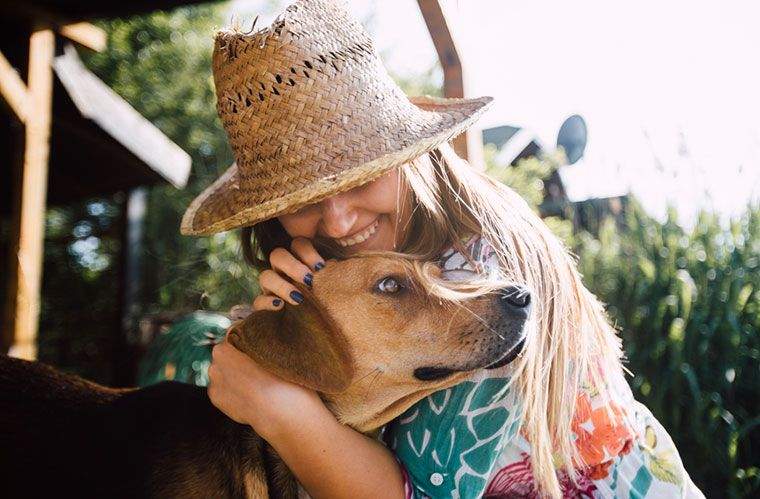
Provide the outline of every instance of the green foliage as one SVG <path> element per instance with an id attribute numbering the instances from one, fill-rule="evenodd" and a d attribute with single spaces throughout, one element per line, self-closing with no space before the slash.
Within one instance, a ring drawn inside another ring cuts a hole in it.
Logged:
<path id="1" fill-rule="evenodd" d="M 91 379 L 111 382 L 114 372 L 113 360 L 117 337 L 112 333 L 119 323 L 117 299 L 118 291 L 118 257 L 120 246 L 118 226 L 119 212 L 115 203 L 90 202 L 73 204 L 64 208 L 55 208 L 47 211 L 40 327 L 38 339 L 38 356 L 41 361 L 62 367 Z"/>
<path id="2" fill-rule="evenodd" d="M 516 166 L 498 164 L 496 157 L 497 150 L 493 144 L 487 144 L 484 148 L 484 157 L 486 164 L 486 173 L 507 185 L 521 196 L 532 207 L 537 210 L 538 205 L 543 201 L 544 179 L 548 178 L 556 166 L 551 157 L 547 158 L 532 157 L 519 160 Z"/>
<path id="3" fill-rule="evenodd" d="M 677 215 L 671 208 L 665 224 L 651 218 L 635 200 L 631 200 L 623 217 L 604 216 L 593 221 L 591 230 L 575 229 L 569 220 L 545 219 L 578 256 L 578 264 L 586 285 L 606 304 L 611 320 L 621 331 L 636 398 L 648 406 L 674 438 L 688 472 L 708 497 L 749 497 L 760 493 L 760 469 L 757 464 L 760 418 L 760 205 L 748 206 L 742 217 L 723 226 L 718 216 L 703 211 L 694 229 L 688 232 L 676 223 Z M 554 157 L 523 159 L 515 168 L 494 164 L 494 149 L 486 148 L 487 172 L 513 188 L 536 210 L 543 199 L 544 183 L 558 163 Z M 589 207 L 568 205 L 565 211 L 570 219 L 575 210 Z"/>
<path id="4" fill-rule="evenodd" d="M 151 187 L 145 224 L 145 243 L 143 261 L 143 312 L 170 310 L 188 310 L 200 307 L 222 310 L 238 303 L 250 301 L 255 292 L 251 272 L 243 266 L 236 234 L 232 233 L 209 238 L 184 237 L 179 234 L 179 220 L 192 199 L 222 173 L 232 162 L 231 152 L 216 112 L 216 103 L 211 72 L 211 57 L 214 30 L 225 23 L 223 16 L 224 3 L 178 8 L 169 13 L 157 12 L 144 16 L 110 21 L 102 25 L 109 35 L 108 50 L 87 57 L 87 65 L 141 113 L 155 124 L 171 139 L 191 155 L 193 162 L 193 173 L 188 187 L 179 191 L 167 185 Z"/>
<path id="5" fill-rule="evenodd" d="M 394 80 L 408 96 L 419 96 L 426 95 L 442 97 L 442 69 L 437 61 L 432 66 L 418 74 L 412 75 L 405 75 L 391 74 Z"/>
<path id="6" fill-rule="evenodd" d="M 487 144 L 484 148 L 484 158 L 487 174 L 507 185 L 517 193 L 538 213 L 540 204 L 544 201 L 545 192 L 544 183 L 562 162 L 564 154 L 560 151 L 539 157 L 530 157 L 519 160 L 515 166 L 498 164 L 496 157 L 497 150 L 493 144 Z M 571 221 L 566 219 L 554 216 L 550 216 L 543 219 L 553 232 L 565 242 L 571 241 L 573 228 Z"/>
<path id="7" fill-rule="evenodd" d="M 216 175 L 217 166 L 224 166 L 219 162 L 230 159 L 225 137 L 216 115 L 215 99 L 210 69 L 214 28 L 221 24 L 222 5 L 213 4 L 179 8 L 169 13 L 160 11 L 147 15 L 109 21 L 101 24 L 108 34 L 108 49 L 100 53 L 82 53 L 87 65 L 115 91 L 191 155 L 195 169 L 202 170 L 200 175 Z"/>
<path id="8" fill-rule="evenodd" d="M 749 206 L 743 216 L 724 229 L 716 215 L 702 213 L 693 231 L 687 232 L 676 223 L 676 214 L 672 209 L 665 224 L 652 220 L 635 201 L 630 206 L 621 231 L 611 219 L 603 221 L 598 239 L 584 232 L 576 235 L 575 248 L 586 283 L 608 306 L 610 316 L 621 331 L 633 378 L 632 384 L 637 399 L 646 404 L 670 432 L 677 444 L 687 469 L 709 498 L 726 495 L 733 497 L 748 496 L 760 492 L 760 470 L 757 466 L 757 446 L 760 433 L 760 294 L 760 206 Z"/>

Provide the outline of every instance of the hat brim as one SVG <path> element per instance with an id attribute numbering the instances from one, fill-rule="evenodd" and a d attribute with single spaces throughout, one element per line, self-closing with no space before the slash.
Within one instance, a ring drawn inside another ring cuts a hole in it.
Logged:
<path id="1" fill-rule="evenodd" d="M 295 212 L 306 206 L 362 185 L 374 180 L 390 170 L 424 154 L 465 131 L 486 111 L 493 99 L 489 97 L 465 99 L 440 98 L 425 96 L 410 98 L 411 102 L 423 110 L 457 117 L 451 125 L 430 135 L 411 138 L 410 145 L 396 151 L 384 154 L 372 160 L 348 169 L 339 174 L 316 180 L 309 184 L 277 198 L 250 206 L 246 205 L 244 197 L 240 196 L 240 189 L 237 182 L 237 165 L 233 164 L 222 176 L 195 198 L 186 211 L 181 222 L 181 234 L 197 236 L 208 235 L 252 225 L 279 216 Z M 213 208 L 221 205 L 232 208 L 223 211 L 235 213 L 230 216 L 220 215 L 220 211 Z"/>

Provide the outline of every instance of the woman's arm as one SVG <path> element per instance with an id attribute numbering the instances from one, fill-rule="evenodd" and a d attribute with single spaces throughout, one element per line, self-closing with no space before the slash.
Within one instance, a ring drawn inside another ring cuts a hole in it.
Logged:
<path id="1" fill-rule="evenodd" d="M 339 423 L 315 392 L 283 380 L 263 369 L 244 354 L 225 341 L 214 348 L 212 362 L 209 371 L 209 396 L 213 404 L 237 422 L 248 424 L 275 449 L 312 498 L 348 498 L 365 497 L 398 499 L 404 497 L 404 480 L 400 466 L 391 452 L 379 442 Z"/>

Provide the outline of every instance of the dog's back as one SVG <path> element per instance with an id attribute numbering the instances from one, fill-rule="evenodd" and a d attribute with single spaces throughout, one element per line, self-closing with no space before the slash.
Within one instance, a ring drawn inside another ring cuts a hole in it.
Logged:
<path id="1" fill-rule="evenodd" d="M 57 371 L 44 365 L 0 356 L 0 483 L 7 497 L 36 497 L 74 494 L 80 497 L 245 497 L 267 497 L 271 479 L 267 470 L 272 468 L 274 459 L 262 439 L 247 427 L 232 422 L 209 403 L 205 389 L 181 383 L 166 382 L 138 390 L 111 390 Z"/>
<path id="2" fill-rule="evenodd" d="M 22 361 L 2 356 L 0 360 L 0 473 L 4 489 L 9 490 L 16 496 L 37 491 L 69 490 L 97 470 L 82 469 L 91 463 L 89 458 L 77 465 L 72 463 L 82 455 L 92 455 L 95 449 L 89 448 L 91 440 L 83 435 L 84 429 L 99 421 L 97 416 L 112 401 L 119 397 L 118 392 L 98 389 L 84 381 L 73 377 L 65 377 L 44 365 Z"/>

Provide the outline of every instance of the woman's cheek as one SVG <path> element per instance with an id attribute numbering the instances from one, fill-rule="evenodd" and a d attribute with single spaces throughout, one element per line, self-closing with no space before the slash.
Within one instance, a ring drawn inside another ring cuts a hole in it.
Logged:
<path id="1" fill-rule="evenodd" d="M 309 207 L 306 209 L 293 214 L 283 215 L 278 218 L 283 227 L 290 237 L 303 237 L 311 239 L 316 235 L 317 228 L 319 220 L 319 213 Z"/>

